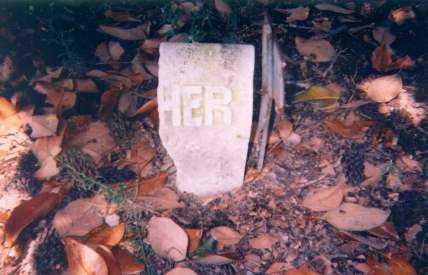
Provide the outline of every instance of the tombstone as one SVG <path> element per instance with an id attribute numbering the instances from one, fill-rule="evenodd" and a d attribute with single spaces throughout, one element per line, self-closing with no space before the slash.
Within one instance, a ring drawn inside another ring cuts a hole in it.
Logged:
<path id="1" fill-rule="evenodd" d="M 162 43 L 160 48 L 158 97 L 158 103 L 160 123 L 159 133 L 164 146 L 173 160 L 177 170 L 177 186 L 180 191 L 188 192 L 202 196 L 216 194 L 234 189 L 242 185 L 244 175 L 251 129 L 253 102 L 254 47 L 250 45 L 167 43 Z"/>

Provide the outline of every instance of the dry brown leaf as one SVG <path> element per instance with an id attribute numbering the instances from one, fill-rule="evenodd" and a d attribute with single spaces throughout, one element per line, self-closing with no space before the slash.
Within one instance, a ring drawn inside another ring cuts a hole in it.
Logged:
<path id="1" fill-rule="evenodd" d="M 385 27 L 376 27 L 378 28 L 374 29 L 372 33 L 374 40 L 378 42 L 379 44 L 389 46 L 394 42 L 396 38 L 395 36 L 391 34 L 390 29 Z"/>
<path id="2" fill-rule="evenodd" d="M 31 132 L 31 136 L 32 138 L 36 138 L 47 137 L 56 135 L 57 128 L 59 123 L 58 117 L 56 115 L 50 114 L 48 115 L 42 115 L 32 116 L 28 122 L 28 123 L 32 130 Z"/>
<path id="3" fill-rule="evenodd" d="M 417 275 L 417 273 L 413 266 L 407 261 L 403 258 L 397 255 L 392 255 L 390 261 L 389 259 L 390 272 L 391 270 L 391 275 Z"/>
<path id="4" fill-rule="evenodd" d="M 99 58 L 100 61 L 104 63 L 108 63 L 111 57 L 109 51 L 109 50 L 105 42 L 102 42 L 96 47 L 95 52 L 95 56 Z"/>
<path id="5" fill-rule="evenodd" d="M 103 218 L 108 210 L 109 206 L 102 195 L 98 195 L 92 198 L 84 198 L 73 201 L 64 208 L 58 211 L 55 216 L 53 221 L 53 225 L 61 237 L 70 236 L 83 236 L 87 234 L 95 228 L 103 224 Z"/>
<path id="6" fill-rule="evenodd" d="M 149 113 L 155 109 L 157 109 L 158 103 L 157 99 L 155 98 L 153 98 L 141 106 L 132 116 L 143 115 Z"/>
<path id="7" fill-rule="evenodd" d="M 187 234 L 189 238 L 190 245 L 189 246 L 189 253 L 190 255 L 194 253 L 199 248 L 199 244 L 202 236 L 202 230 L 200 229 L 195 229 L 187 228 L 189 229 L 185 229 L 185 231 Z"/>
<path id="8" fill-rule="evenodd" d="M 145 179 L 141 180 L 138 184 L 135 184 L 131 185 L 126 189 L 130 191 L 138 185 L 138 194 L 139 196 L 143 196 L 152 195 L 164 187 L 167 182 L 168 178 L 168 174 L 164 172 L 160 172 L 158 175 Z"/>
<path id="9" fill-rule="evenodd" d="M 304 56 L 310 58 L 311 61 L 316 62 L 330 62 L 336 53 L 336 52 L 332 45 L 331 45 L 329 41 L 325 40 L 317 40 L 305 39 L 300 37 L 296 37 L 295 40 L 296 47 L 299 53 Z"/>
<path id="10" fill-rule="evenodd" d="M 127 151 L 126 159 L 120 159 L 112 164 L 119 169 L 126 167 L 130 167 L 137 175 L 140 175 L 142 170 L 155 156 L 156 152 L 147 139 L 142 138 L 137 142 L 132 145 L 131 149 Z"/>
<path id="11" fill-rule="evenodd" d="M 357 204 L 349 203 L 344 203 L 338 208 L 330 211 L 323 215 L 323 219 L 325 220 L 337 228 L 341 230 L 358 231 L 362 231 L 371 229 L 380 225 L 384 223 L 389 216 L 390 211 L 386 211 L 376 208 L 365 207 Z"/>
<path id="12" fill-rule="evenodd" d="M 71 109 L 75 105 L 77 97 L 75 93 L 64 88 L 56 85 L 44 82 L 37 82 L 33 89 L 42 94 L 46 95 L 47 100 L 53 107 L 53 113 L 59 113 L 63 110 Z"/>
<path id="13" fill-rule="evenodd" d="M 400 241 L 400 237 L 397 233 L 394 227 L 391 223 L 387 222 L 386 222 L 381 225 L 372 229 L 371 228 L 368 232 L 372 235 L 382 238 L 389 239 L 395 239 L 396 241 Z"/>
<path id="14" fill-rule="evenodd" d="M 293 124 L 286 119 L 284 119 L 278 122 L 277 127 L 279 134 L 280 137 L 285 143 L 293 130 Z"/>
<path id="15" fill-rule="evenodd" d="M 192 270 L 188 268 L 178 267 L 176 267 L 166 273 L 164 274 L 167 275 L 197 275 L 197 273 Z"/>
<path id="16" fill-rule="evenodd" d="M 170 218 L 160 217 L 152 217 L 148 224 L 148 235 L 147 240 L 153 249 L 159 256 L 168 257 L 175 261 L 183 261 L 186 257 L 188 244 L 189 242 L 187 235 L 183 229 L 172 220 Z"/>
<path id="17" fill-rule="evenodd" d="M 303 266 L 296 269 L 290 270 L 285 273 L 284 275 L 321 275 L 318 272 L 312 271 L 305 266 Z"/>
<path id="18" fill-rule="evenodd" d="M 278 263 L 274 263 L 266 270 L 265 274 L 268 275 L 280 275 L 285 274 L 286 271 L 292 269 L 293 269 L 293 265 L 288 264 L 290 263 L 280 262 L 276 262 Z"/>
<path id="19" fill-rule="evenodd" d="M 109 247 L 107 247 L 103 245 L 93 245 L 91 244 L 88 246 L 95 250 L 95 252 L 99 254 L 104 260 L 108 268 L 108 275 L 122 275 L 120 269 L 119 264 L 112 253 Z"/>
<path id="20" fill-rule="evenodd" d="M 15 242 L 22 230 L 32 222 L 39 218 L 45 216 L 62 201 L 62 193 L 44 193 L 39 195 L 38 195 L 27 201 L 23 202 L 13 210 L 10 216 L 5 225 L 5 238 L 4 245 L 7 247 L 11 247 Z"/>
<path id="21" fill-rule="evenodd" d="M 101 101 L 99 109 L 97 115 L 102 118 L 107 118 L 113 111 L 116 107 L 118 103 L 121 92 L 120 90 L 116 88 L 112 88 L 104 92 L 101 97 Z"/>
<path id="22" fill-rule="evenodd" d="M 127 12 L 123 11 L 117 11 L 107 10 L 104 14 L 105 17 L 108 18 L 112 19 L 113 21 L 120 22 L 139 22 L 141 21 Z"/>
<path id="23" fill-rule="evenodd" d="M 366 178 L 360 185 L 365 187 L 374 184 L 378 183 L 382 178 L 384 173 L 382 168 L 380 167 L 375 166 L 365 161 L 364 164 L 364 174 Z"/>
<path id="24" fill-rule="evenodd" d="M 357 88 L 362 91 L 371 99 L 376 102 L 388 102 L 395 98 L 402 92 L 403 88 L 401 77 L 397 75 L 387 75 L 389 76 L 384 76 L 372 79 L 368 79 L 357 85 Z"/>
<path id="25" fill-rule="evenodd" d="M 392 70 L 393 69 L 406 69 L 413 68 L 415 65 L 415 61 L 411 59 L 411 57 L 407 55 L 406 56 L 397 58 L 389 67 L 388 69 Z"/>
<path id="26" fill-rule="evenodd" d="M 87 234 L 85 243 L 96 244 L 100 244 L 108 247 L 111 248 L 117 245 L 122 239 L 124 235 L 125 231 L 125 225 L 124 223 L 113 226 L 112 227 L 106 226 L 102 226 L 98 228 L 96 228 Z"/>
<path id="27" fill-rule="evenodd" d="M 343 198 L 343 185 L 339 184 L 339 185 L 329 187 L 325 187 L 317 190 L 315 190 L 305 196 L 301 205 L 313 211 L 327 211 L 338 208 L 341 203 Z"/>
<path id="28" fill-rule="evenodd" d="M 278 240 L 278 239 L 267 233 L 264 233 L 253 239 L 249 240 L 249 243 L 252 248 L 257 249 L 272 249 L 276 242 L 277 244 Z"/>
<path id="29" fill-rule="evenodd" d="M 346 125 L 342 122 L 338 120 L 333 120 L 329 121 L 327 120 L 323 122 L 325 124 L 327 128 L 340 135 L 343 137 L 351 139 L 357 139 L 363 137 L 364 135 L 365 130 L 367 130 L 369 126 L 373 125 L 373 122 L 369 121 L 357 121 L 353 122 L 350 126 Z"/>
<path id="30" fill-rule="evenodd" d="M 90 247 L 79 242 L 71 238 L 65 238 L 65 248 L 67 256 L 69 268 L 70 273 L 74 275 L 109 275 L 108 267 L 105 261 L 95 250 Z"/>
<path id="31" fill-rule="evenodd" d="M 351 10 L 349 10 L 333 4 L 326 3 L 323 3 L 315 5 L 315 8 L 322 11 L 328 11 L 343 14 L 351 14 L 354 12 Z"/>
<path id="32" fill-rule="evenodd" d="M 162 38 L 158 38 L 148 39 L 144 40 L 144 41 L 141 47 L 142 48 L 146 50 L 151 50 L 158 49 L 161 43 L 167 40 L 163 36 Z"/>
<path id="33" fill-rule="evenodd" d="M 110 134 L 110 131 L 106 123 L 99 121 L 94 121 L 96 122 L 91 122 L 86 130 L 77 134 L 70 140 L 68 140 L 68 144 L 75 147 L 79 148 L 84 152 L 88 154 L 93 158 L 96 163 L 100 162 L 102 158 L 116 146 L 114 140 Z"/>
<path id="34" fill-rule="evenodd" d="M 98 89 L 95 83 L 92 79 L 76 79 L 75 81 L 74 79 L 75 89 L 78 93 L 79 92 L 91 93 L 98 92 Z"/>
<path id="35" fill-rule="evenodd" d="M 12 58 L 8 55 L 6 55 L 3 60 L 3 61 L 0 65 L 0 83 L 8 81 L 14 72 L 14 64 Z"/>
<path id="36" fill-rule="evenodd" d="M 11 116 L 16 114 L 16 112 L 17 112 L 15 107 L 10 101 L 5 98 L 1 96 L 0 97 L 0 120 L 3 119 L 5 119 Z"/>
<path id="37" fill-rule="evenodd" d="M 212 228 L 210 231 L 211 236 L 222 245 L 232 245 L 236 244 L 240 241 L 243 236 L 238 232 L 228 227 L 224 226 L 217 226 L 219 227 Z"/>
<path id="38" fill-rule="evenodd" d="M 389 19 L 394 22 L 398 25 L 402 25 L 405 21 L 417 18 L 415 12 L 410 8 L 412 7 L 401 7 L 390 12 Z"/>
<path id="39" fill-rule="evenodd" d="M 121 271 L 123 275 L 130 275 L 139 274 L 144 271 L 145 266 L 143 263 L 139 263 L 135 257 L 129 252 L 127 250 L 117 247 L 112 250 L 113 254 L 119 264 Z"/>
<path id="40" fill-rule="evenodd" d="M 114 61 L 118 61 L 125 51 L 124 50 L 120 44 L 120 42 L 114 41 L 110 41 L 108 44 L 108 48 L 109 54 Z"/>
<path id="41" fill-rule="evenodd" d="M 146 38 L 145 28 L 147 28 L 143 25 L 140 25 L 136 27 L 128 29 L 125 29 L 121 28 L 102 25 L 100 26 L 99 27 L 99 31 L 103 32 L 117 38 L 124 40 L 131 40 L 129 41 L 138 40 L 142 40 Z"/>
<path id="42" fill-rule="evenodd" d="M 228 264 L 233 262 L 233 259 L 231 259 L 227 257 L 219 255 L 208 255 L 208 256 L 193 258 L 194 262 L 201 264 L 216 265 L 221 265 Z"/>
<path id="43" fill-rule="evenodd" d="M 215 7 L 216 9 L 222 16 L 229 17 L 231 13 L 231 9 L 229 5 L 226 1 L 227 0 L 214 0 Z"/>
<path id="44" fill-rule="evenodd" d="M 372 52 L 372 55 L 371 60 L 373 68 L 380 72 L 385 71 L 391 66 L 392 62 L 392 58 L 391 53 L 388 47 L 384 45 L 382 45 L 378 47 Z"/>
<path id="45" fill-rule="evenodd" d="M 181 208 L 185 206 L 182 202 L 179 202 L 179 198 L 178 196 L 174 191 L 169 188 L 164 187 L 154 192 L 150 195 L 146 196 L 139 196 L 137 199 L 144 202 L 145 205 L 148 206 L 154 210 L 158 211 L 165 210 L 171 210 L 177 208 Z"/>
<path id="46" fill-rule="evenodd" d="M 309 8 L 307 7 L 300 7 L 296 8 L 290 9 L 285 10 L 288 12 L 287 21 L 289 23 L 297 21 L 303 21 L 307 19 L 309 15 Z"/>
<path id="47" fill-rule="evenodd" d="M 37 139 L 32 145 L 31 151 L 36 157 L 38 161 L 40 167 L 33 175 L 38 179 L 45 179 L 54 176 L 59 173 L 59 169 L 57 166 L 56 157 L 61 153 L 62 149 L 62 143 L 64 135 L 65 128 L 62 128 L 57 136 L 47 137 Z"/>

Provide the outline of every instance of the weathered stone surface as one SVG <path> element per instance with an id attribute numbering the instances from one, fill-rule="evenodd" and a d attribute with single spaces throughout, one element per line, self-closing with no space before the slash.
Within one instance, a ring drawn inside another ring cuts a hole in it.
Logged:
<path id="1" fill-rule="evenodd" d="M 200 195 L 206 195 L 229 191 L 243 184 L 243 180 L 252 120 L 254 58 L 254 47 L 249 45 L 201 44 L 171 43 L 162 43 L 160 47 L 158 99 L 159 105 L 160 127 L 159 131 L 162 142 L 175 163 L 177 170 L 177 185 L 180 190 Z"/>

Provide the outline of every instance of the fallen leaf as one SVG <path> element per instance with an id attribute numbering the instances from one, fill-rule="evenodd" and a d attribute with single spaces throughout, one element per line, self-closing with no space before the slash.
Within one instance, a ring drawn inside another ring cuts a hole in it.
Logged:
<path id="1" fill-rule="evenodd" d="M 309 8 L 307 7 L 297 7 L 299 8 L 289 9 L 285 10 L 288 12 L 287 21 L 289 23 L 297 21 L 303 21 L 307 19 L 309 15 Z"/>
<path id="2" fill-rule="evenodd" d="M 228 3 L 224 0 L 214 0 L 215 7 L 216 9 L 222 16 L 229 17 L 231 13 L 231 9 Z"/>
<path id="3" fill-rule="evenodd" d="M 107 10 L 104 14 L 105 17 L 108 18 L 112 19 L 113 21 L 120 22 L 139 22 L 141 21 L 127 12 L 123 11 L 117 11 Z"/>
<path id="4" fill-rule="evenodd" d="M 378 183 L 382 178 L 384 173 L 382 168 L 380 167 L 375 166 L 366 161 L 364 163 L 364 174 L 366 178 L 360 185 L 364 187 L 365 187 Z"/>
<path id="5" fill-rule="evenodd" d="M 390 29 L 385 27 L 377 27 L 377 28 L 373 30 L 372 34 L 375 41 L 382 45 L 389 46 L 394 42 L 396 38 L 395 36 L 391 34 Z"/>
<path id="6" fill-rule="evenodd" d="M 145 39 L 141 47 L 142 48 L 146 50 L 152 50 L 159 49 L 160 44 L 166 40 L 165 38 L 155 38 L 151 39 Z"/>
<path id="7" fill-rule="evenodd" d="M 197 273 L 192 270 L 188 268 L 178 267 L 176 267 L 166 273 L 164 274 L 167 275 L 197 275 Z"/>
<path id="8" fill-rule="evenodd" d="M 85 243 L 96 244 L 100 244 L 108 247 L 111 248 L 117 245 L 122 239 L 124 235 L 125 231 L 125 224 L 123 223 L 112 227 L 106 226 L 102 226 L 98 228 L 96 228 L 87 234 L 86 238 Z"/>
<path id="9" fill-rule="evenodd" d="M 341 230 L 358 231 L 362 231 L 371 229 L 380 225 L 384 223 L 389 216 L 390 211 L 385 211 L 377 208 L 365 207 L 357 204 L 349 203 L 344 203 L 338 208 L 330 211 L 323 215 L 323 219 L 325 220 L 337 228 Z"/>
<path id="10" fill-rule="evenodd" d="M 132 191 L 132 189 L 138 186 L 138 194 L 139 196 L 143 196 L 152 195 L 164 187 L 167 182 L 168 178 L 168 174 L 165 172 L 161 172 L 157 175 L 146 179 L 141 180 L 140 182 L 136 184 L 132 184 L 127 187 L 127 190 Z"/>
<path id="11" fill-rule="evenodd" d="M 330 89 L 326 87 L 322 86 L 315 85 L 313 86 L 303 92 L 296 94 L 295 97 L 294 102 L 318 101 L 331 100 L 335 100 L 339 99 L 341 93 L 336 90 Z"/>
<path id="12" fill-rule="evenodd" d="M 400 94 L 403 90 L 403 86 L 401 78 L 397 75 L 387 75 L 389 76 L 384 76 L 372 79 L 368 79 L 357 85 L 357 88 L 362 91 L 371 99 L 376 102 L 389 102 Z"/>
<path id="13" fill-rule="evenodd" d="M 373 68 L 380 72 L 385 71 L 391 66 L 392 62 L 392 58 L 391 53 L 388 47 L 384 45 L 382 45 L 378 47 L 372 52 L 372 56 L 371 59 Z"/>
<path id="14" fill-rule="evenodd" d="M 103 195 L 98 195 L 92 198 L 82 198 L 71 202 L 64 208 L 57 212 L 52 222 L 54 227 L 61 237 L 70 236 L 84 236 L 97 227 L 103 224 L 103 218 L 108 211 L 109 205 L 105 200 Z"/>
<path id="15" fill-rule="evenodd" d="M 124 50 L 120 44 L 120 42 L 114 41 L 110 41 L 108 44 L 108 50 L 111 57 L 114 61 L 118 61 L 125 51 Z"/>
<path id="16" fill-rule="evenodd" d="M 173 221 L 169 218 L 163 217 L 152 217 L 149 222 L 147 227 L 148 233 L 147 241 L 151 246 L 157 255 L 170 258 L 175 261 L 183 261 L 186 257 L 188 244 L 189 242 L 187 235 L 184 230 Z"/>
<path id="17" fill-rule="evenodd" d="M 325 40 L 317 40 L 305 39 L 300 37 L 296 37 L 295 40 L 296 47 L 299 53 L 304 56 L 310 58 L 314 62 L 327 62 L 331 61 L 336 52 L 332 45 L 331 45 L 329 41 Z"/>
<path id="18" fill-rule="evenodd" d="M 329 121 L 327 120 L 323 122 L 325 124 L 327 128 L 340 135 L 346 138 L 351 139 L 358 139 L 364 136 L 364 133 L 368 128 L 369 127 L 373 125 L 373 121 L 355 121 L 350 125 L 349 126 L 338 120 L 333 120 Z"/>
<path id="19" fill-rule="evenodd" d="M 289 137 L 293 130 L 293 126 L 291 122 L 290 122 L 286 119 L 284 119 L 278 122 L 277 127 L 279 134 L 280 138 L 284 141 L 287 141 L 288 137 Z"/>
<path id="20" fill-rule="evenodd" d="M 0 97 L 0 120 L 3 119 L 5 119 L 11 116 L 16 114 L 17 112 L 15 107 L 10 101 L 5 98 L 1 96 Z"/>
<path id="21" fill-rule="evenodd" d="M 315 8 L 322 11 L 328 11 L 336 13 L 345 14 L 351 14 L 354 12 L 351 10 L 349 10 L 336 5 L 331 4 L 327 3 L 323 3 L 315 5 Z"/>
<path id="22" fill-rule="evenodd" d="M 106 65 L 109 61 L 111 57 L 109 51 L 109 50 L 105 42 L 102 42 L 96 47 L 95 52 L 95 56 L 99 58 L 101 62 L 106 63 Z"/>
<path id="23" fill-rule="evenodd" d="M 405 21 L 416 18 L 416 14 L 415 13 L 411 8 L 412 7 L 401 7 L 390 12 L 389 17 L 390 20 L 394 22 L 398 25 L 402 25 Z"/>
<path id="24" fill-rule="evenodd" d="M 394 227 L 391 223 L 386 222 L 381 225 L 377 227 L 373 228 L 368 231 L 370 234 L 380 238 L 391 239 L 391 238 L 397 241 L 400 241 L 400 238 L 396 231 Z"/>
<path id="25" fill-rule="evenodd" d="M 92 245 L 91 243 L 90 247 L 95 250 L 95 252 L 99 254 L 104 260 L 107 266 L 108 270 L 108 275 L 122 275 L 119 265 L 119 264 L 113 255 L 109 247 L 107 247 L 103 245 Z"/>
<path id="26" fill-rule="evenodd" d="M 22 230 L 26 227 L 31 223 L 36 220 L 47 215 L 54 208 L 60 203 L 62 199 L 62 195 L 59 193 L 45 193 L 38 195 L 27 201 L 23 202 L 13 210 L 10 216 L 5 225 L 5 231 L 4 229 L 5 238 L 4 245 L 7 247 L 11 247 L 15 242 Z"/>
<path id="27" fill-rule="evenodd" d="M 274 245 L 278 242 L 278 239 L 267 233 L 263 233 L 265 234 L 262 234 L 253 239 L 249 240 L 249 243 L 252 248 L 257 249 L 272 249 Z"/>
<path id="28" fill-rule="evenodd" d="M 132 116 L 133 117 L 139 115 L 143 115 L 149 113 L 155 109 L 157 109 L 158 103 L 157 99 L 155 98 L 150 100 L 141 106 Z"/>
<path id="29" fill-rule="evenodd" d="M 88 246 L 81 243 L 71 238 L 65 238 L 65 248 L 68 260 L 69 270 L 71 274 L 88 275 L 108 275 L 109 273 L 107 265 L 104 259 L 93 249 Z"/>
<path id="30" fill-rule="evenodd" d="M 8 55 L 6 55 L 3 60 L 3 61 L 0 65 L 0 83 L 8 81 L 11 77 L 14 71 L 14 64 L 12 58 Z"/>
<path id="31" fill-rule="evenodd" d="M 98 89 L 95 83 L 92 79 L 76 79 L 75 81 L 74 79 L 75 89 L 78 92 L 93 93 L 98 91 Z"/>
<path id="32" fill-rule="evenodd" d="M 415 61 L 411 59 L 412 58 L 407 55 L 406 56 L 397 58 L 397 60 L 392 63 L 389 67 L 388 69 L 392 70 L 393 69 L 406 69 L 413 68 L 415 65 Z"/>
<path id="33" fill-rule="evenodd" d="M 97 115 L 101 118 L 107 118 L 113 111 L 116 107 L 118 103 L 121 92 L 119 89 L 115 88 L 111 88 L 103 93 L 101 97 L 99 111 L 98 109 Z"/>
<path id="34" fill-rule="evenodd" d="M 131 40 L 129 41 L 138 40 L 142 40 L 146 38 L 145 27 L 144 25 L 140 25 L 136 27 L 128 29 L 124 29 L 122 28 L 103 25 L 99 26 L 99 31 L 103 32 L 117 38 L 124 40 Z"/>
<path id="35" fill-rule="evenodd" d="M 46 95 L 47 100 L 53 107 L 53 113 L 59 113 L 64 110 L 72 108 L 75 104 L 77 97 L 75 93 L 64 88 L 50 83 L 41 82 L 37 82 L 33 89 L 42 94 Z"/>
<path id="36" fill-rule="evenodd" d="M 137 199 L 140 201 L 144 202 L 144 204 L 152 209 L 157 211 L 166 210 L 170 210 L 178 208 L 181 208 L 185 206 L 182 202 L 179 202 L 179 197 L 174 191 L 169 188 L 164 187 L 154 192 L 150 195 L 143 196 L 139 196 Z"/>
<path id="37" fill-rule="evenodd" d="M 47 137 L 56 135 L 57 128 L 59 123 L 58 117 L 56 115 L 50 114 L 48 115 L 42 115 L 32 116 L 28 122 L 28 123 L 32 130 L 31 132 L 31 136 L 32 138 L 36 138 Z"/>
<path id="38" fill-rule="evenodd" d="M 133 143 L 131 147 L 128 151 L 125 159 L 120 159 L 112 164 L 117 168 L 121 169 L 126 167 L 130 167 L 137 175 L 140 175 L 142 170 L 155 156 L 156 152 L 154 148 L 153 148 L 148 140 L 144 138 L 140 138 L 137 142 Z"/>
<path id="39" fill-rule="evenodd" d="M 185 231 L 187 234 L 189 238 L 190 243 L 189 248 L 189 254 L 191 255 L 196 251 L 198 250 L 200 241 L 202 236 L 202 231 L 201 229 L 197 229 L 187 228 L 189 229 L 185 229 Z"/>
<path id="40" fill-rule="evenodd" d="M 77 134 L 70 140 L 67 141 L 70 146 L 75 146 L 92 157 L 96 163 L 100 162 L 102 158 L 116 146 L 115 142 L 106 123 L 101 121 L 96 121 L 90 123 L 85 131 L 81 132 Z"/>
<path id="41" fill-rule="evenodd" d="M 121 271 L 123 275 L 128 275 L 139 274 L 144 271 L 145 267 L 144 263 L 139 263 L 135 257 L 129 252 L 127 250 L 117 247 L 112 250 L 113 254 L 119 264 Z"/>
<path id="42" fill-rule="evenodd" d="M 312 22 L 314 30 L 314 31 L 323 32 L 328 32 L 332 29 L 331 28 L 332 23 L 328 17 L 317 17 L 319 18 L 315 18 Z"/>
<path id="43" fill-rule="evenodd" d="M 413 266 L 407 261 L 403 258 L 397 255 L 392 255 L 389 261 L 390 271 L 391 271 L 391 275 L 417 275 L 417 273 Z"/>
<path id="44" fill-rule="evenodd" d="M 210 231 L 211 236 L 222 245 L 233 245 L 239 243 L 242 237 L 242 235 L 238 232 L 228 227 L 224 226 L 217 226 L 219 227 L 212 228 Z"/>
<path id="45" fill-rule="evenodd" d="M 216 265 L 221 265 L 228 264 L 233 262 L 233 259 L 228 258 L 228 257 L 217 255 L 210 255 L 202 257 L 197 257 L 193 258 L 194 262 L 201 264 Z"/>
<path id="46" fill-rule="evenodd" d="M 280 275 L 285 274 L 286 271 L 294 268 L 293 267 L 291 264 L 283 262 L 276 262 L 278 263 L 274 263 L 266 270 L 265 274 L 268 275 Z"/>
<path id="47" fill-rule="evenodd" d="M 343 199 L 343 185 L 338 185 L 329 187 L 325 187 L 317 190 L 314 190 L 305 196 L 301 205 L 313 211 L 327 211 L 338 208 L 341 203 Z"/>
<path id="48" fill-rule="evenodd" d="M 321 275 L 317 272 L 316 272 L 309 270 L 306 266 L 302 266 L 297 269 L 290 270 L 285 273 L 284 275 Z"/>

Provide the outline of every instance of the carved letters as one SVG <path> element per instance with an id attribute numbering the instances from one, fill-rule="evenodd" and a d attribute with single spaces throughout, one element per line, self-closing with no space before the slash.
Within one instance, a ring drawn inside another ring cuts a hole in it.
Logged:
<path id="1" fill-rule="evenodd" d="M 158 90 L 158 94 L 160 118 L 165 125 L 180 126 L 228 126 L 232 125 L 232 111 L 230 105 L 232 101 L 232 90 L 223 86 L 211 86 L 189 85 L 182 86 L 174 85 L 171 87 L 163 87 Z"/>

